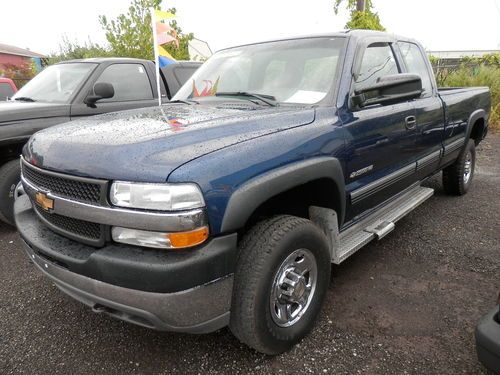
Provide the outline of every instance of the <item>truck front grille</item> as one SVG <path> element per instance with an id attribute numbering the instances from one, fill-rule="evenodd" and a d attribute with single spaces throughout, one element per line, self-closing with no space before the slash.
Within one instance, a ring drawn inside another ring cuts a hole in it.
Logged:
<path id="1" fill-rule="evenodd" d="M 77 219 L 59 215 L 54 213 L 47 212 L 40 208 L 35 203 L 34 207 L 37 212 L 47 223 L 50 228 L 61 234 L 78 239 L 82 242 L 85 242 L 94 245 L 98 245 L 103 239 L 103 226 L 99 224 Z"/>
<path id="2" fill-rule="evenodd" d="M 66 176 L 34 167 L 24 161 L 22 164 L 22 173 L 24 178 L 30 183 L 38 188 L 67 198 L 90 203 L 100 203 L 102 200 L 103 191 L 102 190 L 105 185 L 105 182 L 91 182 L 87 179 L 70 176 Z"/>
<path id="3" fill-rule="evenodd" d="M 38 168 L 22 160 L 22 171 L 23 185 L 26 192 L 32 202 L 33 207 L 41 221 L 48 227 L 55 232 L 76 241 L 90 245 L 99 247 L 105 244 L 106 236 L 109 226 L 61 215 L 50 209 L 48 210 L 40 207 L 36 200 L 36 196 L 38 192 L 47 193 L 73 201 L 78 201 L 97 206 L 107 205 L 106 197 L 107 189 L 107 181 L 86 178 L 58 173 Z"/>

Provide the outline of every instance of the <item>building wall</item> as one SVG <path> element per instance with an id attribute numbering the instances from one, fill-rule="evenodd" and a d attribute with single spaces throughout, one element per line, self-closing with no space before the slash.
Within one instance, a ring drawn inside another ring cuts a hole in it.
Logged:
<path id="1" fill-rule="evenodd" d="M 12 55 L 1 53 L 0 54 L 0 69 L 2 69 L 3 68 L 5 64 L 13 64 L 13 65 L 21 67 L 26 64 L 31 62 L 31 58 L 22 56 Z"/>

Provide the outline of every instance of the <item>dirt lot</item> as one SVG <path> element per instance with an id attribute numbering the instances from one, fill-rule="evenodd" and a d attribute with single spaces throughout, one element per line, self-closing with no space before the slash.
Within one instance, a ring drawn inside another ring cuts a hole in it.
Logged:
<path id="1" fill-rule="evenodd" d="M 474 186 L 467 196 L 459 198 L 444 196 L 439 177 L 427 183 L 436 189 L 435 196 L 399 223 L 393 233 L 380 242 L 370 244 L 340 266 L 334 266 L 331 285 L 322 314 L 314 331 L 290 352 L 274 358 L 259 354 L 242 345 L 225 329 L 209 335 L 197 336 L 154 332 L 91 313 L 88 309 L 66 297 L 31 265 L 22 251 L 15 231 L 0 224 L 0 374 L 63 374 L 98 373 L 213 374 L 324 373 L 347 374 L 432 374 L 485 373 L 484 369 L 476 360 L 473 334 L 476 320 L 493 306 L 500 284 L 500 135 L 491 135 L 480 147 Z"/>

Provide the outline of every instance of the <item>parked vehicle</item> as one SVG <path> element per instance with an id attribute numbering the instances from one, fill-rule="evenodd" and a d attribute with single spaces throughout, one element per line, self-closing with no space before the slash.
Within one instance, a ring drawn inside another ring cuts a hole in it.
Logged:
<path id="1" fill-rule="evenodd" d="M 226 49 L 212 56 L 177 93 L 171 104 L 88 119 L 36 132 L 22 152 L 22 183 L 18 187 L 14 215 L 28 256 L 63 292 L 101 312 L 152 329 L 198 333 L 210 332 L 227 325 L 241 341 L 263 353 L 274 354 L 286 351 L 310 331 L 318 315 L 330 280 L 331 263 L 338 264 L 372 240 L 384 238 L 394 228 L 397 221 L 431 196 L 434 190 L 420 185 L 424 180 L 442 170 L 445 191 L 461 196 L 471 188 L 476 157 L 475 148 L 487 133 L 490 97 L 488 88 L 438 89 L 422 45 L 410 39 L 372 31 L 349 31 L 318 36 L 281 40 Z"/>
<path id="2" fill-rule="evenodd" d="M 15 84 L 12 80 L 8 78 L 4 78 L 0 77 L 0 101 L 5 101 L 17 92 L 17 88 Z"/>
<path id="3" fill-rule="evenodd" d="M 481 318 L 476 328 L 475 336 L 476 338 L 476 347 L 478 358 L 483 364 L 487 368 L 495 374 L 500 374 L 500 308 L 498 305 Z"/>
<path id="4" fill-rule="evenodd" d="M 154 62 L 145 60 L 122 58 L 99 58 L 67 61 L 48 67 L 28 83 L 8 102 L 0 103 L 0 220 L 14 225 L 13 212 L 14 190 L 20 176 L 19 157 L 23 146 L 32 134 L 44 128 L 80 118 L 104 113 L 159 105 Z M 162 99 L 168 101 L 201 64 L 197 62 L 180 62 L 161 69 L 160 91 Z"/>

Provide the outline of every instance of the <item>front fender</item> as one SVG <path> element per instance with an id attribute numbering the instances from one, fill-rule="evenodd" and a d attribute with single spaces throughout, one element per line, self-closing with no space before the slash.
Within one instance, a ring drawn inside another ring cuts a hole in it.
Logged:
<path id="1" fill-rule="evenodd" d="M 230 232 L 235 231 L 243 227 L 253 212 L 263 203 L 274 196 L 293 188 L 314 180 L 325 178 L 331 179 L 337 187 L 338 197 L 334 197 L 339 202 L 340 212 L 337 213 L 343 222 L 346 204 L 345 189 L 343 172 L 341 164 L 338 159 L 331 157 L 317 157 L 293 163 L 277 169 L 269 171 L 250 180 L 234 191 L 229 200 L 222 222 L 221 232 Z"/>

